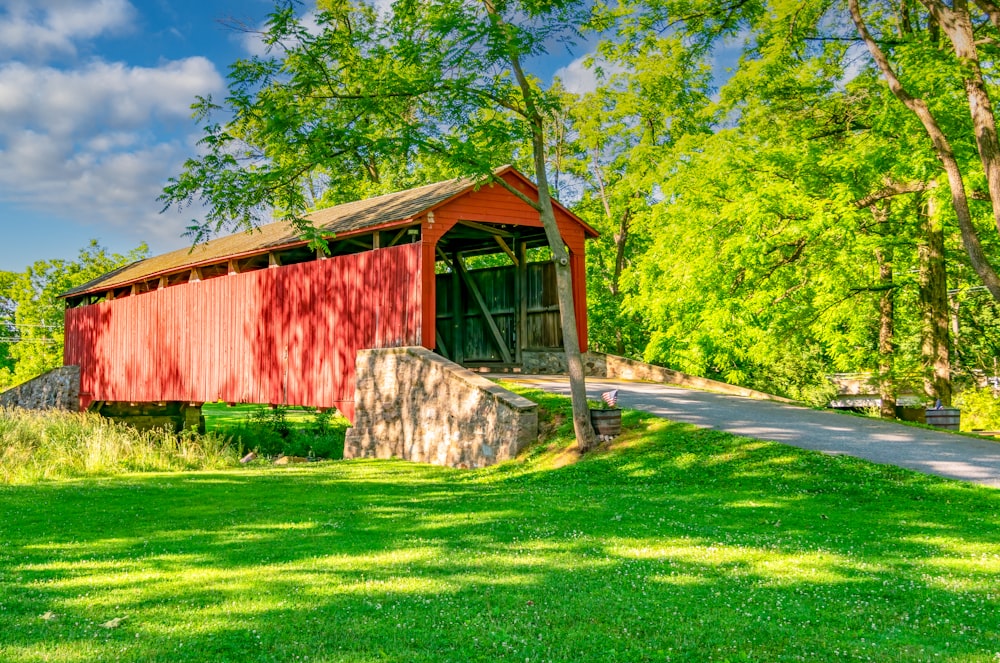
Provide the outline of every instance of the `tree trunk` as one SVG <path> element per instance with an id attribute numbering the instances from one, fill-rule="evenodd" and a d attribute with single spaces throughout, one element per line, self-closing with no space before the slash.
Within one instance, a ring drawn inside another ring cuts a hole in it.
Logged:
<path id="1" fill-rule="evenodd" d="M 882 239 L 883 245 L 874 252 L 879 269 L 879 285 L 881 293 L 878 304 L 879 316 L 879 328 L 878 351 L 879 356 L 878 375 L 878 385 L 880 401 L 880 416 L 885 419 L 895 419 L 896 400 L 894 374 L 894 305 L 895 289 L 893 269 L 894 249 L 891 243 L 892 230 L 889 225 L 890 217 L 889 201 L 873 205 L 871 211 L 876 222 L 878 236 Z"/>
<path id="2" fill-rule="evenodd" d="M 930 138 L 936 153 L 948 178 L 953 207 L 957 218 L 963 242 L 974 270 L 995 299 L 1000 303 L 1000 279 L 986 257 L 973 222 L 961 170 L 950 143 L 924 100 L 914 97 L 905 89 L 893 70 L 886 56 L 868 31 L 860 12 L 858 0 L 848 0 L 849 10 L 858 32 L 885 78 L 892 93 L 918 117 Z"/>
<path id="3" fill-rule="evenodd" d="M 620 284 L 621 276 L 625 266 L 627 242 L 629 237 L 630 221 L 630 208 L 626 208 L 623 212 L 620 221 L 619 230 L 614 236 L 616 254 L 611 286 L 611 293 L 615 300 L 616 308 L 616 315 L 620 321 L 621 317 L 622 299 L 620 292 Z M 615 332 L 616 350 L 619 355 L 624 355 L 626 351 L 622 330 L 622 324 L 617 324 Z"/>
<path id="4" fill-rule="evenodd" d="M 893 375 L 894 363 L 894 291 L 893 280 L 892 251 L 890 249 L 877 255 L 879 262 L 880 285 L 886 288 L 882 293 L 879 302 L 880 327 L 879 332 L 879 388 L 881 417 L 885 419 L 896 419 L 895 410 L 896 406 L 895 383 Z"/>
<path id="5" fill-rule="evenodd" d="M 951 327 L 951 347 L 952 367 L 955 372 L 960 372 L 961 366 L 960 340 L 961 336 L 960 317 L 961 303 L 956 292 L 954 297 L 949 298 L 949 303 Z"/>
<path id="6" fill-rule="evenodd" d="M 919 296 L 922 320 L 922 354 L 925 364 L 924 391 L 929 398 L 940 401 L 942 405 L 951 406 L 951 380 L 949 330 L 949 312 L 945 261 L 943 224 L 933 199 L 928 198 L 924 223 L 924 236 L 918 248 L 919 266 Z"/>
<path id="7" fill-rule="evenodd" d="M 531 127 L 533 158 L 538 194 L 538 206 L 539 214 L 554 261 L 560 310 L 561 327 L 570 385 L 574 430 L 579 450 L 584 452 L 597 445 L 596 435 L 590 421 L 589 410 L 586 393 L 585 375 L 577 326 L 569 255 L 557 225 L 552 205 L 546 165 L 545 122 L 543 114 L 535 102 L 535 93 L 521 66 L 518 48 L 492 2 L 486 0 L 485 5 L 491 21 L 500 29 L 507 39 L 511 67 L 524 102 L 523 116 Z"/>
<path id="8" fill-rule="evenodd" d="M 591 424 L 586 393 L 585 375 L 577 326 L 569 255 L 558 228 L 552 206 L 546 175 L 543 137 L 540 129 L 533 137 L 536 182 L 539 194 L 540 216 L 554 260 L 560 309 L 560 319 L 569 377 L 575 434 L 580 451 L 586 451 L 596 445 L 596 436 Z"/>
<path id="9" fill-rule="evenodd" d="M 621 310 L 620 279 L 625 266 L 627 245 L 629 234 L 631 211 L 631 207 L 626 207 L 619 221 L 619 230 L 613 237 L 615 244 L 615 258 L 609 291 L 616 304 L 616 317 L 620 320 Z M 594 176 L 597 183 L 599 192 L 606 217 L 609 223 L 614 221 L 602 173 L 596 153 L 592 155 Z M 621 325 L 616 326 L 615 333 L 616 353 L 623 356 L 626 350 Z"/>
<path id="10" fill-rule="evenodd" d="M 921 0 L 931 13 L 953 46 L 957 59 L 966 73 L 963 80 L 971 118 L 973 122 L 976 144 L 987 181 L 996 227 L 1000 233 L 1000 143 L 998 139 L 994 112 L 982 72 L 970 15 L 966 0 L 954 0 L 952 9 L 937 0 Z"/>

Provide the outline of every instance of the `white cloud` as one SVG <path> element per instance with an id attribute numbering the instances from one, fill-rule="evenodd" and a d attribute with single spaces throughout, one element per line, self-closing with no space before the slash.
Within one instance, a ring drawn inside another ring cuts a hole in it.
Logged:
<path id="1" fill-rule="evenodd" d="M 616 74 L 625 71 L 620 66 L 595 59 L 595 54 L 591 53 L 577 58 L 568 64 L 556 70 L 552 77 L 561 79 L 565 90 L 575 94 L 586 94 L 595 90 L 599 84 Z"/>
<path id="2" fill-rule="evenodd" d="M 262 37 L 263 33 L 267 31 L 268 27 L 265 21 L 253 29 L 245 29 L 240 35 L 240 43 L 248 55 L 262 57 L 270 54 L 280 56 L 280 48 L 274 49 L 269 53 L 267 44 L 265 44 Z M 321 30 L 318 21 L 316 11 L 310 11 L 298 18 L 308 34 L 317 35 Z"/>
<path id="3" fill-rule="evenodd" d="M 109 126 L 118 129 L 142 126 L 154 119 L 190 117 L 190 106 L 196 96 L 222 89 L 222 79 L 214 65 L 203 57 L 194 57 L 164 64 L 157 68 L 130 67 L 121 63 L 92 62 L 76 70 L 63 70 L 50 67 L 36 67 L 16 62 L 0 66 L 0 138 L 12 127 L 37 129 L 62 136 L 79 134 L 94 127 Z"/>
<path id="4" fill-rule="evenodd" d="M 178 172 L 185 157 L 195 152 L 192 142 L 181 138 L 163 138 L 163 128 L 175 123 L 189 132 L 190 105 L 195 96 L 221 91 L 224 82 L 212 63 L 200 57 L 165 63 L 157 68 L 131 67 L 120 63 L 92 62 L 74 71 L 12 63 L 0 67 L 0 200 L 82 223 L 123 228 L 154 239 L 176 238 L 187 224 L 179 215 L 160 215 L 157 198 L 167 177 Z"/>
<path id="5" fill-rule="evenodd" d="M 248 55 L 262 57 L 268 54 L 268 48 L 262 38 L 262 33 L 267 27 L 262 25 L 255 29 L 248 29 L 240 34 L 239 39 L 241 45 Z"/>
<path id="6" fill-rule="evenodd" d="M 379 16 L 383 18 L 391 17 L 392 13 L 392 6 L 395 0 L 370 0 L 370 4 L 374 7 Z"/>
<path id="7" fill-rule="evenodd" d="M 8 56 L 20 56 L 41 59 L 57 54 L 76 54 L 75 42 L 82 39 L 91 39 L 101 35 L 120 33 L 130 28 L 136 16 L 135 8 L 126 0 L 0 0 L 0 54 Z"/>

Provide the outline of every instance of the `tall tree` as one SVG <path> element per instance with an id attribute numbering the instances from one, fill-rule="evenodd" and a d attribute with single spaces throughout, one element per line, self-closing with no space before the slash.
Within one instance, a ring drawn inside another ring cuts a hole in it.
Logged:
<path id="1" fill-rule="evenodd" d="M 291 4 L 279 5 L 271 15 L 263 37 L 270 54 L 234 63 L 229 78 L 228 123 L 212 123 L 211 115 L 222 108 L 206 98 L 195 106 L 204 121 L 203 155 L 187 162 L 182 173 L 165 188 L 163 199 L 168 206 L 199 200 L 208 206 L 206 222 L 193 227 L 196 238 L 221 229 L 251 228 L 274 210 L 287 219 L 306 237 L 321 244 L 317 231 L 302 217 L 308 206 L 307 185 L 322 176 L 332 190 L 363 174 L 374 181 L 380 164 L 432 155 L 454 173 L 503 186 L 538 212 L 555 262 L 565 348 L 571 384 L 575 429 L 579 447 L 585 450 L 596 442 L 588 415 L 582 359 L 576 327 L 568 253 L 554 220 L 547 161 L 547 134 L 559 97 L 525 72 L 524 60 L 545 53 L 550 44 L 571 38 L 584 19 L 584 3 L 577 0 L 535 3 L 512 0 L 398 0 L 386 14 L 348 0 L 334 0 L 317 17 L 315 30 L 302 25 Z M 539 197 L 532 199 L 494 175 L 496 155 L 510 153 L 511 145 L 527 145 Z"/>
<path id="2" fill-rule="evenodd" d="M 601 84 L 572 107 L 576 152 L 566 166 L 583 184 L 583 196 L 575 208 L 603 233 L 592 245 L 588 267 L 591 338 L 600 349 L 624 355 L 640 356 L 648 340 L 643 307 L 628 310 L 626 293 L 634 293 L 633 268 L 637 257 L 649 246 L 649 211 L 657 200 L 657 185 L 665 164 L 672 163 L 675 147 L 688 136 L 709 134 L 713 117 L 708 111 L 713 90 L 709 66 L 698 53 L 686 47 L 679 35 L 653 36 L 636 44 L 615 41 L 603 42 L 592 66 L 603 73 Z"/>
<path id="3" fill-rule="evenodd" d="M 927 370 L 924 377 L 925 393 L 949 407 L 952 399 L 949 312 L 945 247 L 945 236 L 942 216 L 933 197 L 928 197 L 924 212 L 923 232 L 918 245 L 919 265 L 919 293 L 922 317 L 922 351 L 927 363 Z"/>
<path id="4" fill-rule="evenodd" d="M 897 343 L 897 335 L 919 335 L 917 281 L 908 275 L 917 262 L 916 241 L 923 225 L 909 200 L 933 188 L 938 166 L 931 149 L 912 139 L 915 120 L 889 103 L 872 67 L 858 64 L 852 25 L 836 3 L 823 1 L 784 3 L 697 3 L 664 0 L 632 6 L 630 48 L 642 50 L 652 39 L 645 30 L 668 27 L 681 33 L 690 53 L 707 55 L 722 36 L 747 36 L 738 68 L 721 91 L 715 134 L 705 137 L 691 136 L 660 170 L 659 190 L 663 200 L 655 206 L 652 247 L 639 261 L 639 303 L 653 313 L 653 335 L 645 356 L 732 381 L 799 396 L 820 388 L 827 370 L 876 371 L 889 415 L 896 373 L 907 372 L 917 358 L 912 342 Z"/>
<path id="5" fill-rule="evenodd" d="M 899 59 L 912 64 L 914 51 L 938 67 L 935 75 L 929 76 L 926 67 L 911 67 L 914 71 L 906 82 L 892 63 L 889 52 L 873 33 L 859 0 L 848 0 L 851 19 L 894 96 L 919 119 L 945 172 L 951 194 L 951 202 L 972 267 L 996 300 L 1000 302 L 1000 278 L 983 249 L 963 174 L 978 170 L 985 176 L 988 199 L 996 227 L 1000 233 L 1000 152 L 995 117 L 977 44 L 994 49 L 1000 34 L 1000 7 L 988 0 L 977 0 L 971 5 L 965 0 L 956 0 L 950 7 L 939 0 L 918 0 L 927 12 L 923 15 L 917 15 L 915 3 L 904 2 L 896 6 L 879 6 L 880 12 L 896 19 L 893 26 L 902 44 L 895 49 Z M 956 90 L 964 90 L 972 126 L 946 121 L 953 118 Z M 965 141 L 973 142 L 981 162 L 976 169 L 967 161 L 963 163 L 955 144 Z M 943 34 L 953 50 L 953 58 L 945 58 L 940 41 Z M 995 76 L 995 53 L 988 56 L 990 74 Z M 984 21 L 974 24 L 972 10 L 977 8 Z"/>

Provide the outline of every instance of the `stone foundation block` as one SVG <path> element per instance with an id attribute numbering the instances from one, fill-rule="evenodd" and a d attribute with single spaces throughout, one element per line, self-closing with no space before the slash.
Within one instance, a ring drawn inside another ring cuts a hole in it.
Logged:
<path id="1" fill-rule="evenodd" d="M 536 404 L 424 348 L 407 347 L 360 351 L 356 363 L 356 413 L 354 427 L 347 432 L 344 458 L 400 458 L 408 460 L 462 468 L 482 467 L 513 458 L 523 448 L 537 439 L 538 419 Z"/>
<path id="2" fill-rule="evenodd" d="M 18 386 L 0 393 L 0 407 L 15 407 L 33 410 L 57 409 L 55 410 L 80 411 L 80 367 L 71 365 L 54 369 Z"/>

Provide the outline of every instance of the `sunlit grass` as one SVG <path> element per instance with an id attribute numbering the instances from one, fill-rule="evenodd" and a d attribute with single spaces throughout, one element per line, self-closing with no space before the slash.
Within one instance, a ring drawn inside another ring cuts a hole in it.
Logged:
<path id="1" fill-rule="evenodd" d="M 186 470 L 235 466 L 238 459 L 237 451 L 226 437 L 215 434 L 202 435 L 192 434 L 176 435 L 161 429 L 141 432 L 92 413 L 74 413 L 54 411 L 33 411 L 0 408 L 0 483 L 29 483 L 40 480 L 88 476 L 105 476 L 128 472 Z"/>
<path id="2" fill-rule="evenodd" d="M 471 472 L 391 461 L 327 462 L 289 468 L 256 467 L 188 474 L 165 473 L 0 486 L 0 660 L 6 661 L 625 661 L 970 661 L 996 663 L 1000 647 L 1000 502 L 997 491 L 843 457 L 833 457 L 625 413 L 626 434 L 611 447 L 580 458 L 572 451 L 564 400 L 531 392 L 545 407 L 541 421 L 549 441 L 530 449 L 518 461 Z M 101 626 L 124 616 L 115 629 Z"/>

